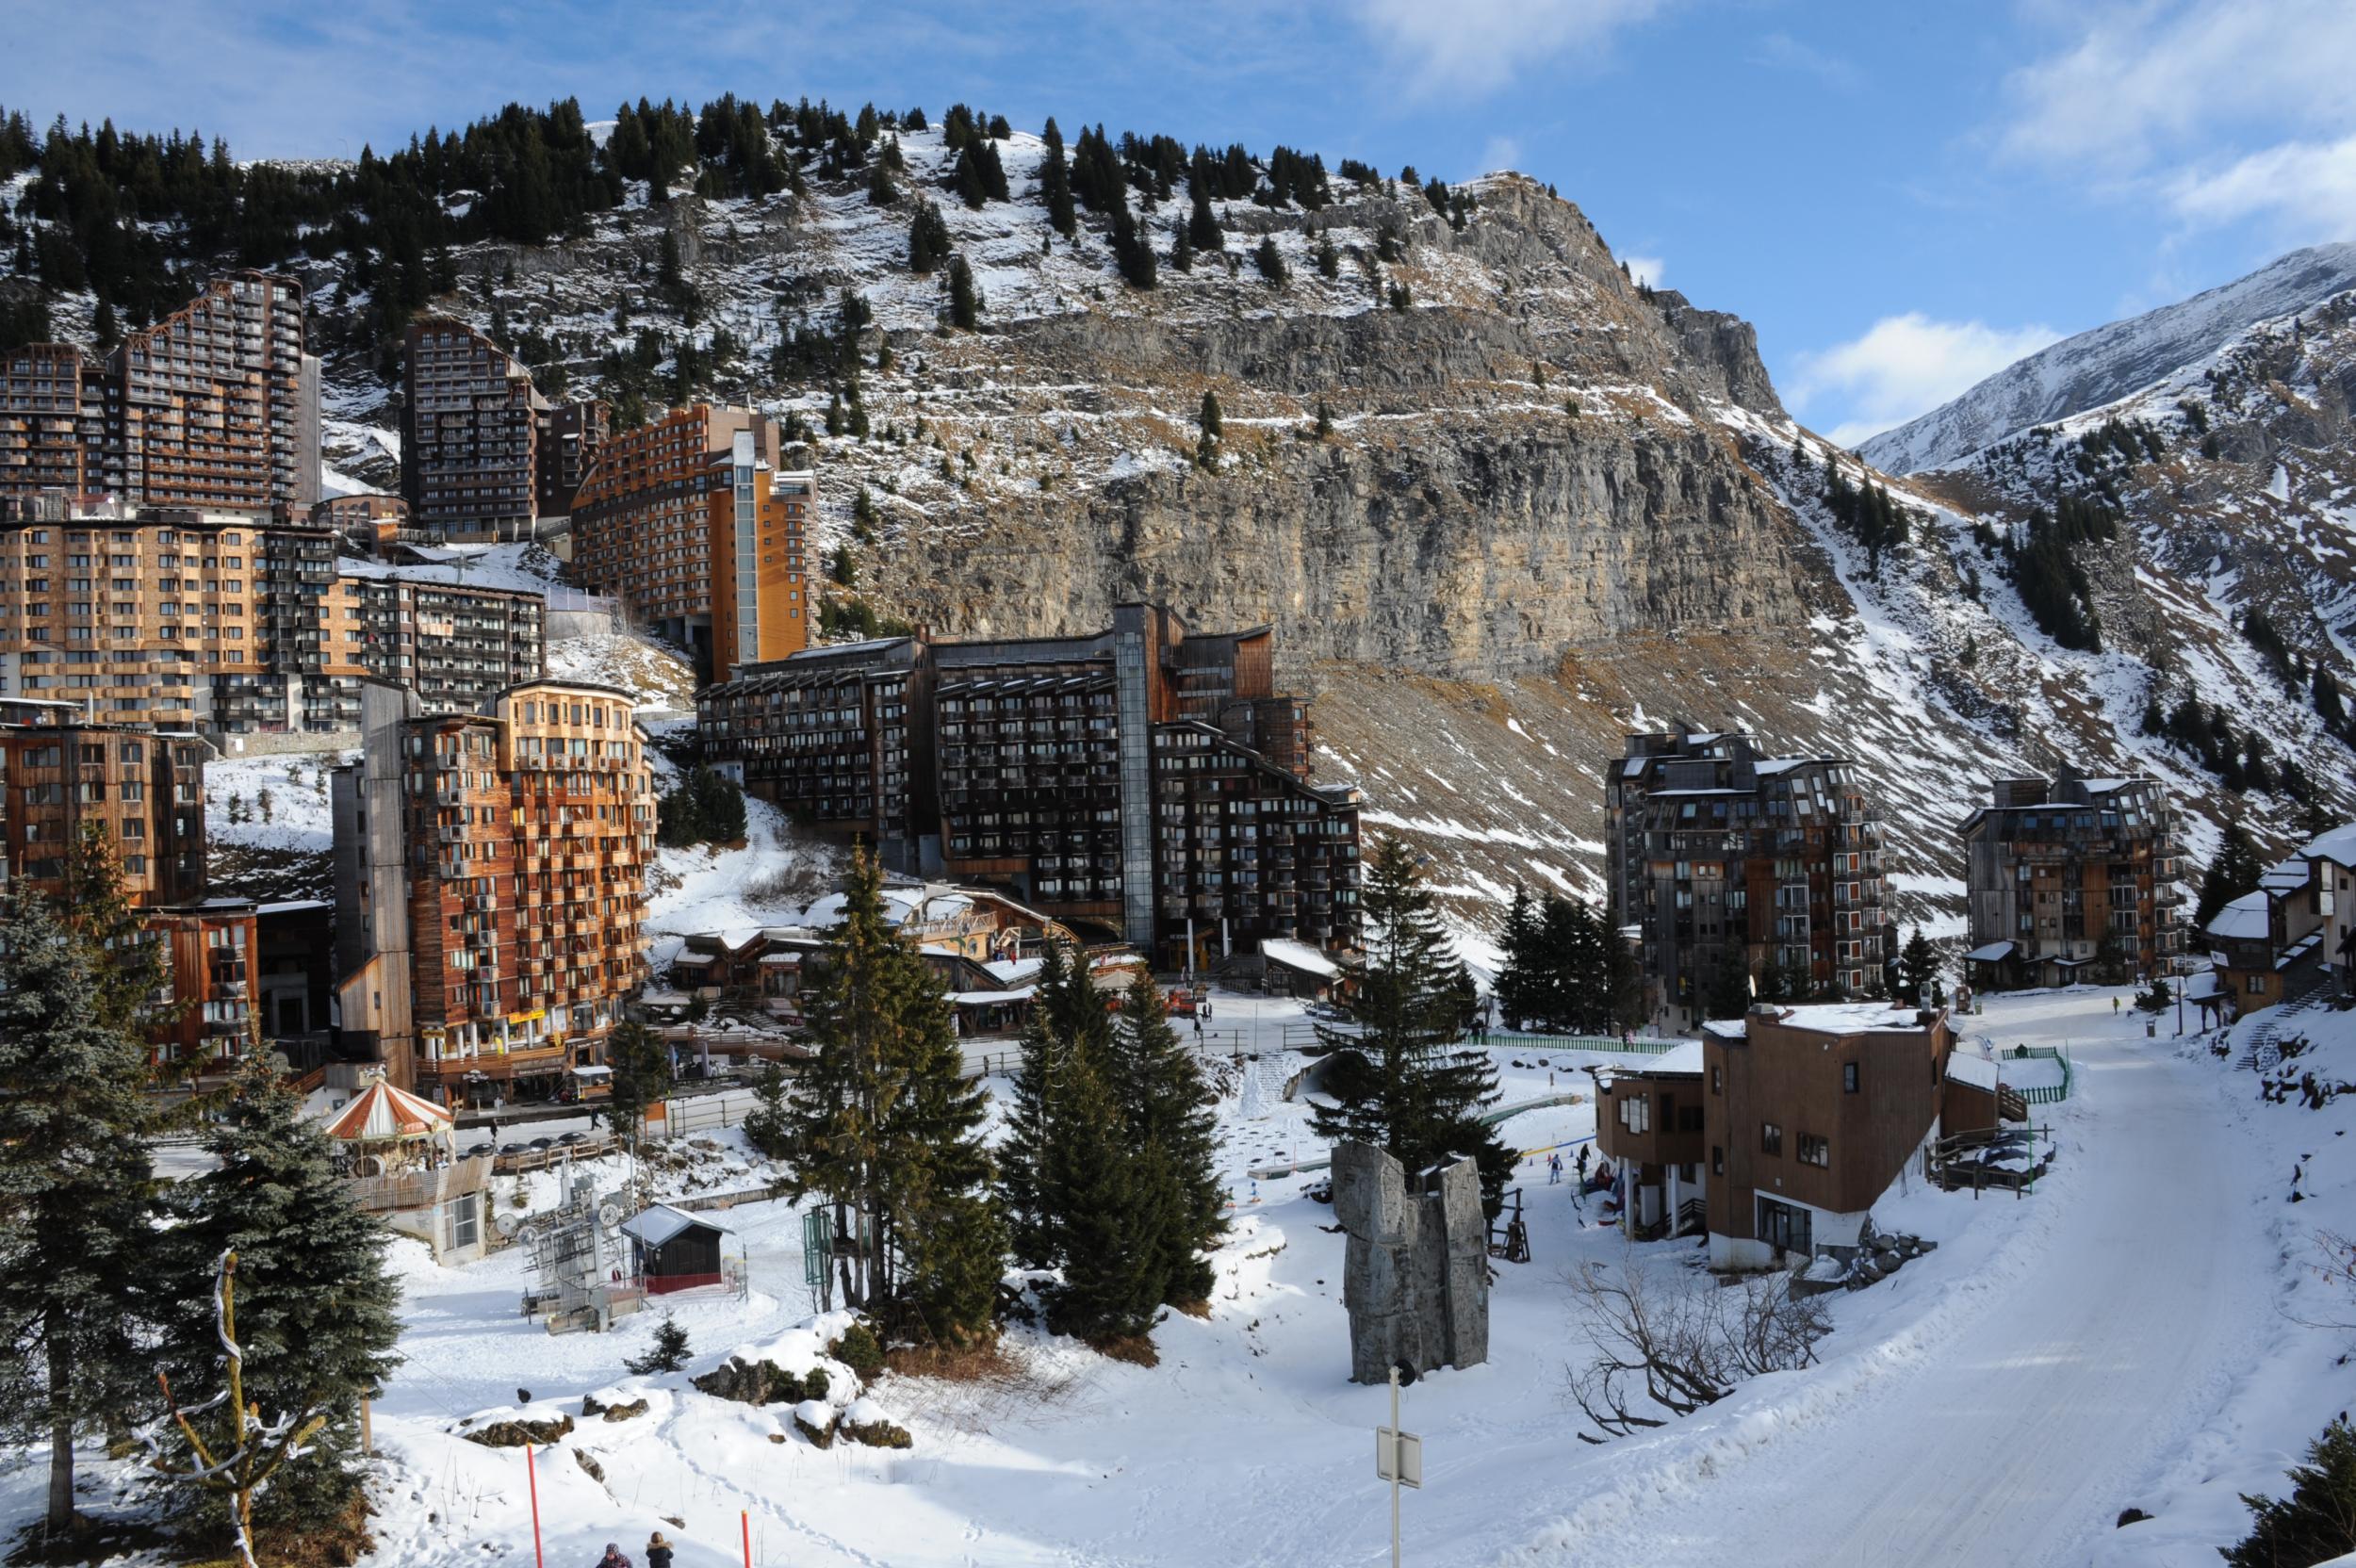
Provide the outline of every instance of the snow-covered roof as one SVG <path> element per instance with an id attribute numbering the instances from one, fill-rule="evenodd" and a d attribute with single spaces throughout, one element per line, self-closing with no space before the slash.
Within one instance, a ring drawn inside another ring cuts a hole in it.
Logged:
<path id="1" fill-rule="evenodd" d="M 1613 1063 L 1609 1070 L 1611 1076 L 1698 1075 L 1703 1068 L 1704 1042 L 1699 1038 L 1678 1041 L 1667 1051 L 1646 1058 Z"/>
<path id="2" fill-rule="evenodd" d="M 970 1005 L 1002 1004 L 1030 1000 L 1036 993 L 1037 987 L 1027 987 L 1017 989 L 1002 990 L 952 992 L 949 998 L 953 1004 Z"/>
<path id="3" fill-rule="evenodd" d="M 2291 945 L 2278 957 L 2276 965 L 2277 970 L 2286 970 L 2302 959 L 2321 945 L 2323 933 L 2317 931 Z"/>
<path id="4" fill-rule="evenodd" d="M 946 918 L 972 909 L 973 900 L 961 891 L 939 886 L 900 886 L 880 889 L 880 899 L 886 917 L 898 926 Z M 814 928 L 830 928 L 843 923 L 848 894 L 838 891 L 820 898 L 802 913 L 802 923 Z"/>
<path id="5" fill-rule="evenodd" d="M 2270 934 L 2269 900 L 2264 891 L 2253 891 L 2231 901 L 2212 918 L 2204 929 L 2210 936 L 2223 939 L 2263 939 Z"/>
<path id="6" fill-rule="evenodd" d="M 1798 767 L 1804 766 L 1813 760 L 1804 757 L 1782 757 L 1757 760 L 1754 765 L 1755 773 L 1760 776 L 1775 776 Z"/>
<path id="7" fill-rule="evenodd" d="M 2300 849 L 2299 858 L 2307 859 L 2326 859 L 2339 865 L 2356 867 L 2356 822 L 2331 830 L 2314 839 Z"/>
<path id="8" fill-rule="evenodd" d="M 1798 1005 L 1784 1009 L 1783 1022 L 1790 1026 L 1837 1034 L 1921 1029 L 1915 1007 L 1876 1002 Z"/>
<path id="9" fill-rule="evenodd" d="M 2221 994 L 2224 989 L 2220 977 L 2215 970 L 2205 970 L 2187 977 L 2183 994 L 2186 1001 L 2200 1001 Z"/>
<path id="10" fill-rule="evenodd" d="M 1339 966 L 1315 947 L 1289 939 L 1267 938 L 1261 940 L 1261 951 L 1264 956 L 1296 972 L 1313 974 L 1329 979 L 1337 978 L 1341 972 Z"/>
<path id="11" fill-rule="evenodd" d="M 665 1204 L 657 1204 L 623 1221 L 618 1228 L 623 1233 L 649 1247 L 660 1248 L 688 1229 L 699 1227 L 726 1233 L 729 1226 Z"/>
<path id="12" fill-rule="evenodd" d="M 2293 857 L 2267 869 L 2260 878 L 2260 889 L 2279 894 L 2299 891 L 2307 888 L 2311 879 L 2310 862 L 2301 857 Z"/>
<path id="13" fill-rule="evenodd" d="M 266 902 L 256 905 L 256 915 L 270 915 L 333 908 L 332 901 L 316 899 L 297 899 L 292 900 Z"/>
<path id="14" fill-rule="evenodd" d="M 981 966 L 995 978 L 1009 984 L 1024 981 L 1037 974 L 1045 965 L 1041 957 L 991 960 Z"/>
<path id="15" fill-rule="evenodd" d="M 2000 1077 L 2000 1065 L 1992 1060 L 1956 1050 L 1949 1054 L 1946 1066 L 1946 1076 L 1949 1081 L 1960 1083 L 1972 1087 L 1992 1092 L 1997 1088 Z"/>
<path id="16" fill-rule="evenodd" d="M 1977 962 L 1998 962 L 2009 956 L 2016 950 L 2016 944 L 2009 940 L 2001 940 L 1973 949 L 1964 956 L 1967 961 Z"/>

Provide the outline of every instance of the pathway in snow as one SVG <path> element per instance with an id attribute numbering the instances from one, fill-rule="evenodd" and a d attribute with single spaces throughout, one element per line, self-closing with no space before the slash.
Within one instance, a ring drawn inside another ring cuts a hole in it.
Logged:
<path id="1" fill-rule="evenodd" d="M 1770 1445 L 1757 1460 L 1679 1499 L 1676 1525 L 1639 1532 L 1613 1551 L 1614 1561 L 1835 1565 L 2051 1564 L 2079 1562 L 2168 1454 L 2209 1415 L 2253 1348 L 2252 1331 L 2268 1321 L 2265 1237 L 2249 1214 L 2243 1160 L 2196 1069 L 2137 1042 L 2082 1045 L 2074 1056 L 2090 1112 L 2083 1140 L 2065 1139 L 2064 1158 L 2086 1163 L 2066 1187 L 2030 1201 L 2062 1201 L 2032 1264 L 1905 1372 L 1880 1380 L 1822 1425 Z"/>

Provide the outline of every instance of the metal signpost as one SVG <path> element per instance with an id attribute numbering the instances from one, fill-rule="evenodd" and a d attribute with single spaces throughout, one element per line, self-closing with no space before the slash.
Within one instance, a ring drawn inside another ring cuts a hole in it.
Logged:
<path id="1" fill-rule="evenodd" d="M 1423 1467 L 1420 1437 L 1399 1429 L 1399 1396 L 1404 1370 L 1406 1383 L 1412 1384 L 1416 1375 L 1413 1367 L 1402 1363 L 1390 1369 L 1391 1417 L 1389 1426 L 1377 1428 L 1376 1468 L 1378 1478 L 1390 1482 L 1391 1514 L 1391 1560 L 1394 1568 L 1400 1568 L 1400 1487 L 1421 1488 Z"/>

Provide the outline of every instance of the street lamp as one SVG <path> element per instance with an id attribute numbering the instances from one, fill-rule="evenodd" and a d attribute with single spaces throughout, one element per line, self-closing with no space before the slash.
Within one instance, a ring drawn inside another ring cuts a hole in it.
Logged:
<path id="1" fill-rule="evenodd" d="M 1393 1568 L 1400 1568 L 1400 1487 L 1421 1488 L 1422 1462 L 1420 1437 L 1399 1429 L 1399 1394 L 1402 1387 L 1414 1384 L 1418 1375 L 1413 1364 L 1403 1359 L 1393 1365 L 1389 1374 L 1391 1413 L 1389 1425 L 1377 1429 L 1377 1478 L 1390 1481 L 1391 1527 L 1391 1560 Z"/>

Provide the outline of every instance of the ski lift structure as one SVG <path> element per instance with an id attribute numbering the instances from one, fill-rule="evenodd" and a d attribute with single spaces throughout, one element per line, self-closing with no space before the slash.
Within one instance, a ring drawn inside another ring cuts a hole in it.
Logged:
<path id="1" fill-rule="evenodd" d="M 629 1240 L 620 1228 L 627 1208 L 620 1195 L 598 1196 L 592 1179 L 568 1173 L 565 1200 L 554 1210 L 520 1222 L 514 1239 L 526 1249 L 532 1282 L 523 1298 L 523 1315 L 543 1317 L 549 1333 L 607 1331 L 615 1319 L 632 1315 L 643 1308 L 645 1297 L 631 1267 Z"/>

